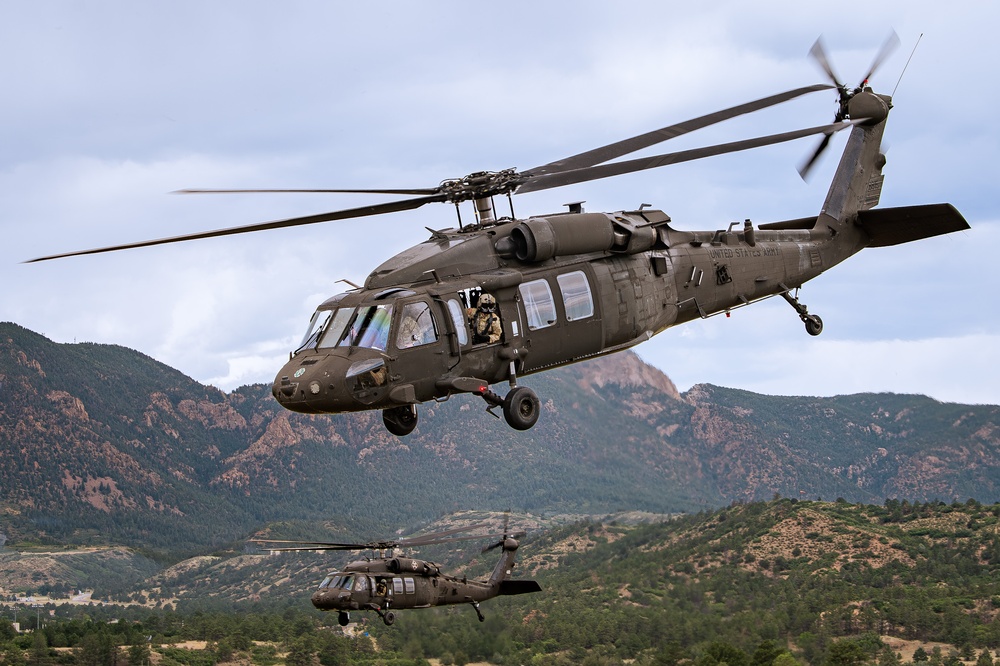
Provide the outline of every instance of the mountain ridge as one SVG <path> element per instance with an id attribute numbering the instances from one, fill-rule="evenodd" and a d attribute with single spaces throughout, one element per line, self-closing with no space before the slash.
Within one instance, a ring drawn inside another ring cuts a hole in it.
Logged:
<path id="1" fill-rule="evenodd" d="M 174 559 L 237 541 L 269 521 L 335 519 L 345 536 L 392 531 L 462 509 L 500 510 L 507 507 L 537 513 L 601 514 L 624 510 L 676 513 L 771 497 L 834 498 L 880 503 L 887 497 L 995 500 L 1000 480 L 1000 407 L 944 404 L 922 396 L 866 394 L 828 398 L 767 396 L 702 383 L 681 394 L 667 376 L 629 351 L 523 378 L 540 395 L 544 411 L 536 427 L 520 434 L 480 412 L 486 405 L 471 395 L 421 406 L 421 423 L 411 436 L 398 439 L 384 430 L 378 412 L 321 416 L 297 415 L 279 408 L 266 385 L 248 385 L 225 394 L 131 349 L 93 343 L 57 344 L 16 324 L 0 323 L 0 530 L 12 540 L 60 543 L 113 543 L 151 549 Z"/>

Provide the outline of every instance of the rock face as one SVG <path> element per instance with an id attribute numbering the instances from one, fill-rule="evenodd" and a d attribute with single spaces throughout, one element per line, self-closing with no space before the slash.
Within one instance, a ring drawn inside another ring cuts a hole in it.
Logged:
<path id="1" fill-rule="evenodd" d="M 627 351 L 525 378 L 544 404 L 541 419 L 532 430 L 517 433 L 485 412 L 485 403 L 472 395 L 420 406 L 421 421 L 413 435 L 398 439 L 385 431 L 378 412 L 309 417 L 281 410 L 265 385 L 246 386 L 226 395 L 134 351 L 108 345 L 55 343 L 13 324 L 0 324 L 0 529 L 12 539 L 31 538 L 82 543 L 107 541 L 168 550 L 195 550 L 245 537 L 267 520 L 334 520 L 341 530 L 379 534 L 460 509 L 512 509 L 532 512 L 587 513 L 632 510 L 666 513 L 710 508 L 748 499 L 820 497 L 881 504 L 887 496 L 914 500 L 997 499 L 1000 473 L 1000 407 L 941 404 L 923 397 L 867 394 L 829 398 L 772 397 L 702 384 L 681 395 L 668 377 Z"/>
<path id="2" fill-rule="evenodd" d="M 681 400 L 681 396 L 676 387 L 666 374 L 641 360 L 638 356 L 632 353 L 625 353 L 600 357 L 580 364 L 578 372 L 585 386 L 589 386 L 597 392 L 607 384 L 616 384 L 624 388 L 650 388 L 674 400 Z"/>

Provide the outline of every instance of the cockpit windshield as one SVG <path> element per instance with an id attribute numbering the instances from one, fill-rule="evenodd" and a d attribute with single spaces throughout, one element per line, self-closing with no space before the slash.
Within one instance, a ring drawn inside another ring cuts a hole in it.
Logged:
<path id="1" fill-rule="evenodd" d="M 314 314 L 299 350 L 313 348 L 354 347 L 362 347 L 385 351 L 387 346 L 392 315 L 392 304 L 379 304 L 353 308 L 349 307 L 332 310 L 319 310 Z"/>

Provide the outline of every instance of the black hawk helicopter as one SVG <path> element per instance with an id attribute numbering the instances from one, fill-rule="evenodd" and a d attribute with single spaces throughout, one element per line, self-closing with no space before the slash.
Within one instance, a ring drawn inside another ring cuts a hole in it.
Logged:
<path id="1" fill-rule="evenodd" d="M 498 596 L 523 594 L 542 591 L 536 580 L 510 579 L 519 545 L 517 539 L 524 533 L 508 534 L 506 517 L 503 533 L 457 536 L 452 535 L 485 528 L 485 523 L 405 539 L 370 542 L 365 544 L 268 540 L 253 540 L 270 552 L 345 550 L 369 550 L 377 553 L 375 557 L 350 562 L 343 569 L 329 574 L 311 597 L 312 604 L 321 611 L 338 611 L 338 622 L 342 627 L 350 623 L 350 611 L 375 611 L 387 626 L 394 623 L 396 610 L 468 603 L 475 609 L 480 622 L 486 620 L 480 609 L 480 603 Z M 390 554 L 395 549 L 446 543 L 457 541 L 498 537 L 498 541 L 483 548 L 483 553 L 500 547 L 501 557 L 487 580 L 476 580 L 444 574 L 436 563 Z M 273 547 L 268 544 L 294 544 Z"/>
<path id="2" fill-rule="evenodd" d="M 801 285 L 866 247 L 889 246 L 970 228 L 959 212 L 949 203 L 878 209 L 886 160 L 881 145 L 892 97 L 875 93 L 867 82 L 898 40 L 884 44 L 861 83 L 853 89 L 839 82 L 819 40 L 810 52 L 833 82 L 794 89 L 663 128 L 527 170 L 483 171 L 423 189 L 248 190 L 185 190 L 181 192 L 343 192 L 404 195 L 408 198 L 321 214 L 44 257 L 34 261 L 406 211 L 432 203 L 475 201 L 476 221 L 453 228 L 431 231 L 431 238 L 378 265 L 362 285 L 329 298 L 317 307 L 303 339 L 273 381 L 272 394 L 285 409 L 312 414 L 381 409 L 387 429 L 398 437 L 411 433 L 417 422 L 417 404 L 468 392 L 483 397 L 490 412 L 499 405 L 509 426 L 525 431 L 536 423 L 541 406 L 533 390 L 517 383 L 518 377 L 633 347 L 672 326 L 732 310 L 775 295 L 792 305 L 810 335 L 819 335 L 824 322 L 797 299 Z M 851 133 L 819 214 L 755 226 L 749 221 L 714 231 L 675 230 L 667 213 L 645 207 L 608 213 L 589 213 L 575 203 L 565 212 L 515 219 L 511 195 L 533 192 L 822 134 L 821 143 L 800 171 L 804 177 L 836 132 L 849 129 Z M 686 133 L 815 92 L 836 89 L 840 105 L 831 124 L 679 152 L 622 161 L 611 161 Z M 506 194 L 512 215 L 496 217 L 494 197 Z M 507 396 L 495 394 L 490 385 L 508 382 Z"/>

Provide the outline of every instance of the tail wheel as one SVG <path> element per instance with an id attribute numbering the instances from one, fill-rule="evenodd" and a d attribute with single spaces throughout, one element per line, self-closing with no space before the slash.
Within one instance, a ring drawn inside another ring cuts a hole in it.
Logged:
<path id="1" fill-rule="evenodd" d="M 537 422 L 540 412 L 540 403 L 538 397 L 530 388 L 522 386 L 512 389 L 506 396 L 503 403 L 503 411 L 506 422 L 513 428 L 519 430 L 528 430 Z"/>
<path id="2" fill-rule="evenodd" d="M 396 407 L 383 410 L 383 422 L 387 430 L 392 434 L 401 437 L 410 434 L 416 426 L 418 418 L 417 410 L 415 405 L 403 405 L 405 406 Z"/>

